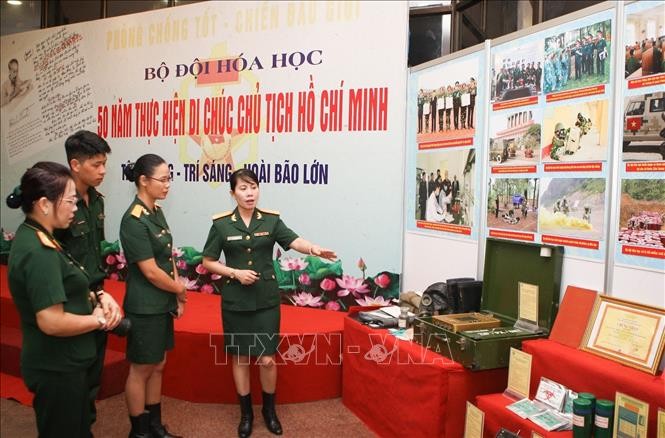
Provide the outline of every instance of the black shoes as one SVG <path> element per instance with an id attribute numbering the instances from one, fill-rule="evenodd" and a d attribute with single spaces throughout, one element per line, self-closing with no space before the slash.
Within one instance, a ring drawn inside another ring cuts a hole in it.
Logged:
<path id="1" fill-rule="evenodd" d="M 148 412 L 149 418 L 149 430 L 151 438 L 183 438 L 169 432 L 164 424 L 162 424 L 161 417 L 161 403 L 150 405 L 146 405 L 145 407 Z"/>
<path id="2" fill-rule="evenodd" d="M 271 394 L 264 391 L 262 392 L 263 398 L 263 402 L 262 413 L 266 426 L 270 432 L 276 435 L 283 435 L 282 427 L 276 414 L 275 409 L 275 394 L 273 393 Z"/>
<path id="3" fill-rule="evenodd" d="M 243 396 L 238 395 L 241 409 L 241 415 L 240 422 L 238 426 L 238 434 L 239 438 L 247 438 L 252 434 L 253 416 L 252 404 L 251 397 L 251 393 Z"/>
<path id="4" fill-rule="evenodd" d="M 128 438 L 150 438 L 149 423 L 149 416 L 148 412 L 144 412 L 138 416 L 130 416 L 131 428 Z"/>

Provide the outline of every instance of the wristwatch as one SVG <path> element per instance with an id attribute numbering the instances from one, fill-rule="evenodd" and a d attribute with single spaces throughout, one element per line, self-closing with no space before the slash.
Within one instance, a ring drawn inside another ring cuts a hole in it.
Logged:
<path id="1" fill-rule="evenodd" d="M 97 316 L 96 318 L 100 328 L 106 324 L 107 322 L 107 320 L 102 316 Z"/>

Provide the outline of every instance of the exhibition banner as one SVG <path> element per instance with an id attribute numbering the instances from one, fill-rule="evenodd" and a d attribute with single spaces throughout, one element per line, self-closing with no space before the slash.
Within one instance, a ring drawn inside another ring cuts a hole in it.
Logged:
<path id="1" fill-rule="evenodd" d="M 100 189 L 106 201 L 106 235 L 109 242 L 117 239 L 121 216 L 133 200 L 135 186 L 123 180 L 122 167 L 146 153 L 157 153 L 170 164 L 172 180 L 169 196 L 162 204 L 177 246 L 202 250 L 214 214 L 235 208 L 227 185 L 232 171 L 246 166 L 257 173 L 261 186 L 260 207 L 279 211 L 285 223 L 304 238 L 338 252 L 346 279 L 338 265 L 334 270 L 342 284 L 332 291 L 348 291 L 351 280 L 358 280 L 352 298 L 366 298 L 371 276 L 384 272 L 394 275 L 401 273 L 402 171 L 404 135 L 407 6 L 399 2 L 332 1 L 328 2 L 208 2 L 6 36 L 1 39 L 1 57 L 3 89 L 12 91 L 2 103 L 2 192 L 5 196 L 19 181 L 21 174 L 39 159 L 65 163 L 64 140 L 78 129 L 91 130 L 106 138 L 111 147 L 106 178 Z M 2 226 L 5 231 L 14 231 L 24 216 L 2 204 Z M 310 300 L 311 295 L 300 300 L 316 307 L 335 300 L 336 296 Z M 295 283 L 292 292 L 305 290 Z"/>
<path id="2" fill-rule="evenodd" d="M 665 2 L 637 2 L 624 6 L 624 50 L 619 51 L 625 58 L 624 80 L 619 80 L 617 90 L 621 93 L 622 111 L 622 151 L 619 166 L 620 189 L 618 203 L 619 209 L 617 229 L 618 235 L 610 237 L 616 241 L 615 263 L 619 265 L 638 266 L 665 271 L 665 167 L 665 62 L 662 55 L 665 50 L 665 33 L 664 28 Z"/>
<path id="3" fill-rule="evenodd" d="M 493 44 L 491 49 L 490 84 L 489 145 L 485 160 L 488 165 L 488 197 L 486 201 L 487 236 L 566 246 L 566 254 L 599 260 L 604 259 L 606 249 L 608 190 L 608 164 L 610 159 L 612 51 L 615 10 L 610 9 L 499 44 Z"/>
<path id="4" fill-rule="evenodd" d="M 408 86 L 406 180 L 406 230 L 413 232 L 423 232 L 428 234 L 477 240 L 478 236 L 481 186 L 478 182 L 481 178 L 482 163 L 477 163 L 477 158 L 484 155 L 482 137 L 486 97 L 484 90 L 485 50 L 478 50 L 473 53 L 442 58 L 438 64 L 411 71 Z"/>

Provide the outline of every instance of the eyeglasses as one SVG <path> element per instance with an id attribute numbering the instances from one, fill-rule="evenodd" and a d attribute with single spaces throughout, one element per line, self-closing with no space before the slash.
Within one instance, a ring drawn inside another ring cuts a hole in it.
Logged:
<path id="1" fill-rule="evenodd" d="M 166 184 L 172 181 L 172 179 L 171 177 L 153 178 L 155 177 L 145 176 L 148 178 L 159 182 L 163 184 Z"/>

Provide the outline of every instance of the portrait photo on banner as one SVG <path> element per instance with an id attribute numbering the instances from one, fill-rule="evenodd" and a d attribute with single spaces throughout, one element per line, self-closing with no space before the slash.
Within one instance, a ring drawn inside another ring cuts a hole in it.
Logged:
<path id="1" fill-rule="evenodd" d="M 594 100 L 556 106 L 550 105 L 545 108 L 543 127 L 543 148 L 541 153 L 543 162 L 574 162 L 603 161 L 607 159 L 609 140 L 608 123 L 609 117 L 607 100 Z"/>
<path id="2" fill-rule="evenodd" d="M 490 178 L 487 203 L 487 227 L 492 228 L 500 228 L 516 231 L 537 232 L 539 211 L 539 178 Z"/>
<path id="3" fill-rule="evenodd" d="M 475 149 L 459 149 L 457 150 L 440 150 L 418 152 L 416 159 L 416 194 L 415 219 L 429 222 L 473 226 L 474 193 L 475 187 Z"/>
<path id="4" fill-rule="evenodd" d="M 477 83 L 479 72 L 479 65 L 476 57 L 456 62 L 452 61 L 432 68 L 428 72 L 421 75 L 418 80 L 417 106 L 418 110 L 417 129 L 417 143 L 421 143 L 462 138 L 471 138 L 475 135 L 476 121 L 476 110 Z"/>
<path id="5" fill-rule="evenodd" d="M 495 52 L 493 56 L 491 75 L 491 102 L 501 102 L 533 96 L 541 95 L 541 82 L 543 74 L 543 41 L 524 42 L 519 46 Z"/>
<path id="6" fill-rule="evenodd" d="M 633 12 L 626 8 L 626 21 L 624 29 L 625 59 L 625 66 L 624 77 L 629 80 L 654 75 L 665 74 L 665 61 L 663 55 L 665 48 L 665 3 L 657 1 L 653 2 L 639 2 L 631 5 L 633 8 L 648 4 L 653 6 Z"/>
<path id="7" fill-rule="evenodd" d="M 490 149 L 489 158 L 491 166 L 537 165 L 540 161 L 541 143 L 541 132 L 542 110 L 537 108 L 516 111 L 494 113 L 490 119 L 490 138 L 489 145 Z"/>
<path id="8" fill-rule="evenodd" d="M 564 32 L 545 38 L 545 55 L 543 71 L 543 86 L 545 94 L 561 91 L 609 83 L 611 59 L 611 20 L 603 21 Z"/>
<path id="9" fill-rule="evenodd" d="M 541 182 L 541 193 L 539 205 L 539 232 L 549 234 L 581 238 L 598 241 L 604 240 L 605 200 L 606 184 L 605 178 L 543 178 Z"/>

